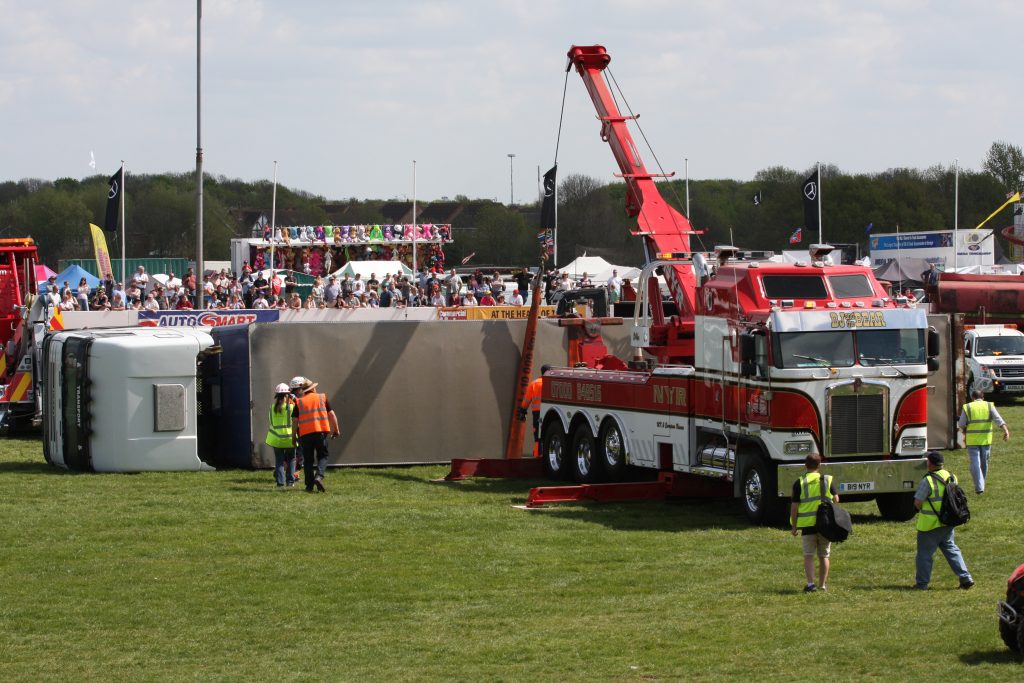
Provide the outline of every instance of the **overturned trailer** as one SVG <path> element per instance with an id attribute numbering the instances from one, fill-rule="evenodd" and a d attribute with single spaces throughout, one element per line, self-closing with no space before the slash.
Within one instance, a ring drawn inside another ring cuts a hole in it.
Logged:
<path id="1" fill-rule="evenodd" d="M 262 323 L 212 328 L 116 328 L 51 334 L 46 343 L 44 454 L 49 463 L 74 470 L 116 472 L 123 471 L 201 469 L 204 465 L 268 468 L 274 464 L 273 450 L 264 444 L 274 385 L 298 374 L 313 378 L 326 394 L 342 425 L 342 437 L 331 445 L 331 465 L 446 463 L 453 457 L 496 457 L 504 452 L 526 322 L 521 320 L 442 322 L 394 321 L 359 323 Z M 540 321 L 536 346 L 537 363 L 565 363 L 574 329 L 561 327 L 556 319 Z M 629 345 L 622 326 L 604 328 L 601 333 L 610 350 L 622 354 Z M 532 444 L 528 438 L 521 455 L 531 456 Z M 599 334 L 590 328 L 580 334 Z"/>

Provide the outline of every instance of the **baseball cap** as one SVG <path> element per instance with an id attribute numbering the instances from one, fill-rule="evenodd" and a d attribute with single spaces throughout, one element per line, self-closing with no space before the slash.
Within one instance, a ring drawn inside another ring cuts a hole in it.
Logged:
<path id="1" fill-rule="evenodd" d="M 944 456 L 940 453 L 936 451 L 929 451 L 926 456 L 928 461 L 934 465 L 941 466 L 944 464 Z"/>

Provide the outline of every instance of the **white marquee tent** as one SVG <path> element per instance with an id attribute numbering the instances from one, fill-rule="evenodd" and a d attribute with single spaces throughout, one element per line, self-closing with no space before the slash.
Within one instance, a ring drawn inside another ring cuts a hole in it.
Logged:
<path id="1" fill-rule="evenodd" d="M 568 273 L 571 278 L 579 278 L 586 272 L 595 285 L 604 285 L 612 275 L 612 270 L 617 270 L 620 278 L 628 278 L 634 280 L 640 275 L 641 269 L 632 267 L 614 265 L 599 257 L 582 256 L 559 268 L 559 272 Z"/>
<path id="2" fill-rule="evenodd" d="M 364 280 L 369 278 L 371 274 L 375 274 L 379 278 L 387 274 L 412 276 L 412 269 L 399 261 L 389 260 L 374 260 L 370 261 L 349 261 L 341 268 L 331 274 L 340 278 L 347 274 L 353 277 L 358 273 Z"/>

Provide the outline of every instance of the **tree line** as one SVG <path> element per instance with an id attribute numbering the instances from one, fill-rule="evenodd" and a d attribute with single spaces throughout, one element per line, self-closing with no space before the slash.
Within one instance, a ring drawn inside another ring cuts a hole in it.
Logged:
<path id="1" fill-rule="evenodd" d="M 897 168 L 870 174 L 847 174 L 834 165 L 825 165 L 821 174 L 823 239 L 828 242 L 867 245 L 870 234 L 953 228 L 956 172 L 952 166 L 935 166 L 927 169 Z M 692 180 L 689 184 L 691 224 L 702 233 L 691 240 L 694 249 L 705 250 L 730 242 L 744 248 L 780 250 L 807 246 L 818 237 L 805 231 L 800 245 L 790 246 L 788 237 L 803 224 L 802 183 L 813 169 L 791 169 L 778 166 L 759 171 L 752 180 Z M 87 225 L 104 221 L 108 178 L 96 176 L 84 179 L 28 180 L 0 182 L 0 237 L 35 237 L 44 262 L 55 266 L 60 259 L 92 257 L 92 245 Z M 643 259 L 641 239 L 629 234 L 636 224 L 624 211 L 626 187 L 623 182 L 605 182 L 585 175 L 569 175 L 559 181 L 558 236 L 559 266 L 584 253 L 626 265 L 639 264 Z M 128 175 L 125 192 L 128 257 L 193 257 L 195 250 L 195 173 Z M 461 196 L 449 204 L 455 242 L 446 249 L 449 265 L 471 255 L 470 265 L 534 265 L 540 261 L 539 204 L 510 206 Z M 270 214 L 273 188 L 269 181 L 246 182 L 215 176 L 204 177 L 204 258 L 228 259 L 230 238 L 252 236 L 253 213 Z M 998 141 L 991 146 L 981 170 L 959 170 L 959 227 L 973 228 L 1004 202 L 1008 193 L 1024 188 L 1024 154 L 1018 146 Z M 389 223 L 395 214 L 393 201 L 354 198 L 339 201 L 278 185 L 277 225 Z M 686 214 L 684 180 L 658 183 L 665 200 Z M 997 230 L 1013 222 L 1009 208 L 986 226 Z M 108 232 L 110 250 L 120 253 L 115 233 Z"/>

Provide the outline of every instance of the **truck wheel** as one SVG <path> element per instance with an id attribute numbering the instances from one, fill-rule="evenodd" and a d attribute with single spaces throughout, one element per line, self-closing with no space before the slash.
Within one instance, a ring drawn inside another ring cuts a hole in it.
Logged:
<path id="1" fill-rule="evenodd" d="M 626 459 L 625 443 L 618 425 L 613 420 L 609 420 L 602 426 L 598 442 L 598 458 L 604 471 L 606 480 L 614 482 L 621 480 L 625 469 Z"/>
<path id="2" fill-rule="evenodd" d="M 881 494 L 876 497 L 876 504 L 882 517 L 888 520 L 895 521 L 906 521 L 912 519 L 916 513 L 916 507 L 914 504 L 914 493 L 897 493 Z"/>
<path id="3" fill-rule="evenodd" d="M 783 501 L 778 498 L 775 491 L 774 478 L 768 467 L 759 455 L 748 459 L 742 477 L 741 499 L 743 503 L 744 512 L 753 524 L 764 525 L 778 523 L 784 515 L 781 509 Z"/>
<path id="4" fill-rule="evenodd" d="M 1015 652 L 1021 652 L 1021 646 L 1018 637 L 1021 630 L 1017 625 L 1012 625 L 1000 620 L 999 625 L 1000 635 L 1005 645 L 1011 650 Z"/>
<path id="5" fill-rule="evenodd" d="M 567 472 L 567 462 L 566 457 L 567 453 L 566 436 L 558 420 L 553 420 L 543 430 L 541 447 L 541 456 L 546 477 L 553 480 L 558 480 L 566 478 Z"/>
<path id="6" fill-rule="evenodd" d="M 582 484 L 596 483 L 600 478 L 600 465 L 597 455 L 597 449 L 594 437 L 589 425 L 584 422 L 577 427 L 573 434 L 571 460 L 571 468 L 575 481 Z"/>

